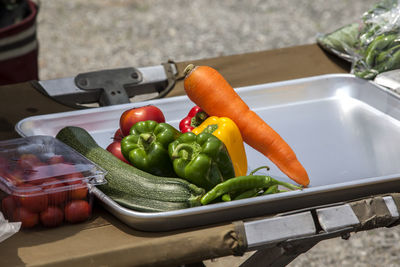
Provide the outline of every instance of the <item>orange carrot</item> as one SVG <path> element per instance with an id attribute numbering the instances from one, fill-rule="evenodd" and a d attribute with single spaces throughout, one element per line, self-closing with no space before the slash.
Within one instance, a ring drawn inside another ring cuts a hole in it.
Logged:
<path id="1" fill-rule="evenodd" d="M 309 184 L 309 178 L 307 172 L 298 160 L 294 152 L 278 133 L 271 128 L 267 123 L 251 110 L 219 72 L 212 68 L 207 66 L 198 66 L 196 67 L 191 64 L 185 70 L 184 88 L 188 96 L 194 103 L 202 108 L 205 112 L 211 116 L 227 117 L 233 120 L 239 128 L 243 138 L 246 143 L 269 158 L 278 168 L 290 178 L 299 184 L 306 186 Z"/>

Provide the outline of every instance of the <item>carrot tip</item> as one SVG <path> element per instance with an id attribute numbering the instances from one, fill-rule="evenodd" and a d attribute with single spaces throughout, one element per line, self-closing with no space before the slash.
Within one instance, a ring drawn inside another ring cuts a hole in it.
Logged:
<path id="1" fill-rule="evenodd" d="M 191 64 L 190 64 L 184 69 L 183 74 L 185 77 L 195 68 L 195 65 Z"/>

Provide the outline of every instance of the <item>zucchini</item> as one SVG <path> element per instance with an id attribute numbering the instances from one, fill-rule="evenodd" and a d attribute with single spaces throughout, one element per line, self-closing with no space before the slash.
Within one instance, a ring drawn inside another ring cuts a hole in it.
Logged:
<path id="1" fill-rule="evenodd" d="M 198 187 L 180 178 L 162 177 L 153 175 L 138 169 L 120 160 L 106 150 L 100 147 L 88 132 L 83 128 L 71 126 L 67 126 L 59 131 L 56 138 L 68 145 L 107 171 L 106 178 L 107 184 L 97 186 L 100 190 L 120 205 L 133 210 L 148 212 L 160 212 L 187 208 L 201 205 L 200 200 L 204 193 L 204 189 Z"/>

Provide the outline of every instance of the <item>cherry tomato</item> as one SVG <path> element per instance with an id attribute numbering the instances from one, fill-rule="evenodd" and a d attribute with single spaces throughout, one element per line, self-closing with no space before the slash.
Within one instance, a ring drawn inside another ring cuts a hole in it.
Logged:
<path id="1" fill-rule="evenodd" d="M 58 207 L 54 206 L 49 206 L 48 208 L 40 213 L 40 221 L 44 226 L 49 227 L 54 227 L 58 226 L 63 222 L 64 218 L 64 214 L 62 210 Z"/>
<path id="2" fill-rule="evenodd" d="M 161 110 L 158 108 L 152 105 L 148 105 L 142 107 L 134 108 L 124 111 L 120 118 L 120 128 L 123 136 L 127 136 L 128 135 L 131 128 L 134 124 L 140 121 L 152 120 L 156 121 L 160 123 L 165 122 L 165 118 Z"/>
<path id="3" fill-rule="evenodd" d="M 18 204 L 16 200 L 13 196 L 10 195 L 4 198 L 3 199 L 1 204 L 3 215 L 4 213 L 5 218 L 11 221 L 13 221 L 13 214 L 14 210 L 18 207 Z"/>
<path id="4" fill-rule="evenodd" d="M 81 181 L 75 181 L 67 183 L 72 186 L 72 188 L 69 193 L 70 198 L 73 199 L 77 200 L 82 199 L 86 199 L 88 192 L 88 188 L 85 182 Z"/>
<path id="5" fill-rule="evenodd" d="M 15 170 L 7 172 L 3 174 L 5 179 L 11 183 L 12 185 L 17 186 L 23 183 L 25 179 L 24 177 L 24 173 L 23 171 L 19 169 L 15 169 Z"/>
<path id="6" fill-rule="evenodd" d="M 121 141 L 115 141 L 111 143 L 106 149 L 108 151 L 118 158 L 126 163 L 130 164 L 128 160 L 126 160 L 121 151 Z"/>
<path id="7" fill-rule="evenodd" d="M 84 200 L 74 200 L 66 204 L 64 211 L 65 213 L 65 220 L 71 223 L 75 223 L 80 222 L 87 220 L 90 216 L 91 212 L 91 208 L 88 202 Z"/>
<path id="8" fill-rule="evenodd" d="M 52 164 L 52 174 L 54 177 L 64 179 L 64 176 L 72 173 L 76 173 L 77 171 L 74 165 L 70 163 L 65 162 L 63 163 Z"/>
<path id="9" fill-rule="evenodd" d="M 27 209 L 23 207 L 20 207 L 15 209 L 13 215 L 14 221 L 23 223 L 21 225 L 22 228 L 30 228 L 38 224 L 39 220 L 39 214 L 34 212 L 32 212 Z"/>
<path id="10" fill-rule="evenodd" d="M 23 184 L 17 187 L 21 189 L 26 188 L 26 192 L 20 193 L 24 195 L 22 196 L 17 197 L 20 204 L 25 208 L 32 212 L 40 212 L 46 209 L 48 205 L 48 197 L 46 193 L 39 187 L 32 184 Z"/>
<path id="11" fill-rule="evenodd" d="M 124 136 L 123 137 L 121 129 L 117 129 L 115 133 L 114 132 L 113 141 L 121 141 Z"/>
<path id="12" fill-rule="evenodd" d="M 49 165 L 48 165 L 44 163 L 40 162 L 28 169 L 24 169 L 25 176 L 25 180 L 30 183 L 38 185 L 42 184 L 45 181 L 50 177 L 52 176 L 52 171 Z"/>
<path id="13" fill-rule="evenodd" d="M 67 185 L 69 185 L 69 189 L 68 194 L 69 199 L 84 199 L 87 197 L 88 189 L 86 183 L 85 183 L 83 174 L 79 172 L 63 176 L 65 180 Z"/>
<path id="14" fill-rule="evenodd" d="M 59 183 L 57 179 L 53 178 L 48 180 L 43 184 L 42 184 L 44 191 L 47 194 L 48 198 L 48 204 L 51 205 L 57 205 L 65 203 L 66 202 L 68 193 L 65 188 L 66 185 L 63 183 Z"/>
<path id="15" fill-rule="evenodd" d="M 65 162 L 64 157 L 61 155 L 55 155 L 51 157 L 47 160 L 48 165 L 49 164 L 50 165 L 54 164 L 63 163 Z"/>
<path id="16" fill-rule="evenodd" d="M 19 158 L 17 162 L 18 167 L 23 170 L 28 169 L 30 169 L 35 166 L 41 163 L 40 159 L 35 155 L 33 154 L 22 154 Z"/>

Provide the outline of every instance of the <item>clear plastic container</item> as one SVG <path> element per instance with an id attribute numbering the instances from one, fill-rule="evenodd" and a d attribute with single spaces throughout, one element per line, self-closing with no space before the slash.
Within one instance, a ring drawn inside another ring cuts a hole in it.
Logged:
<path id="1" fill-rule="evenodd" d="M 1 210 L 6 219 L 10 221 L 22 221 L 22 228 L 30 228 L 38 226 L 55 227 L 69 223 L 77 223 L 88 220 L 92 213 L 93 197 L 91 190 L 92 186 L 106 183 L 105 176 L 106 172 L 101 168 L 71 148 L 55 138 L 50 136 L 33 136 L 24 138 L 13 139 L 0 142 L 0 192 Z"/>

